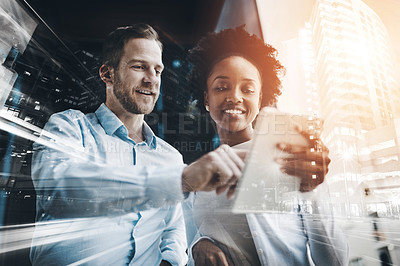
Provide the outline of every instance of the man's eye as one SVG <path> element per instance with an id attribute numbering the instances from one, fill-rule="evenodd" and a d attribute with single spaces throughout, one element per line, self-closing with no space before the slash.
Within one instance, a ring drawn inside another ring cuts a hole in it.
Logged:
<path id="1" fill-rule="evenodd" d="M 214 89 L 217 91 L 222 91 L 228 89 L 225 87 L 218 87 Z"/>
<path id="2" fill-rule="evenodd" d="M 161 70 L 157 70 L 157 68 L 155 71 L 156 75 L 161 75 L 162 71 Z"/>
<path id="3" fill-rule="evenodd" d="M 132 66 L 132 68 L 140 70 L 142 70 L 146 69 L 146 67 L 142 65 L 136 65 Z"/>

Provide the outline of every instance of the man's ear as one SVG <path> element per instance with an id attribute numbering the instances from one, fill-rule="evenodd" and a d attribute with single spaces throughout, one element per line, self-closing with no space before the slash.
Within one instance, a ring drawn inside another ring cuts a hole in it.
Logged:
<path id="1" fill-rule="evenodd" d="M 112 83 L 112 68 L 109 66 L 105 64 L 104 64 L 100 67 L 99 72 L 100 78 L 101 78 L 103 82 L 107 84 L 108 83 Z"/>

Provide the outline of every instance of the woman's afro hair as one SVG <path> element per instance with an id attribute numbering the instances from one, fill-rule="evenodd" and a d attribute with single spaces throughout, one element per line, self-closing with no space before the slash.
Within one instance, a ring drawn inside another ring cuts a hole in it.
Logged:
<path id="1" fill-rule="evenodd" d="M 262 100 L 261 107 L 268 106 L 275 104 L 279 95 L 281 94 L 281 83 L 280 76 L 284 74 L 284 68 L 277 59 L 277 50 L 255 35 L 251 35 L 244 29 L 245 25 L 232 29 L 226 29 L 216 33 L 215 32 L 209 33 L 200 40 L 195 47 L 189 50 L 188 59 L 192 63 L 192 68 L 189 82 L 191 87 L 195 87 L 199 95 L 199 100 L 203 102 L 203 92 L 208 89 L 206 83 L 211 71 L 215 64 L 223 59 L 233 55 L 242 56 L 256 66 L 260 73 L 262 84 L 261 92 L 262 94 Z"/>

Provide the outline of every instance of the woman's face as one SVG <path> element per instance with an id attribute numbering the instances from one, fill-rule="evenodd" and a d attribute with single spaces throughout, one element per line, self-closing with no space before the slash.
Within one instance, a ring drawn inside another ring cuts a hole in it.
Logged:
<path id="1" fill-rule="evenodd" d="M 238 132 L 250 127 L 252 123 L 259 111 L 260 102 L 261 82 L 260 74 L 258 70 L 254 65 L 244 58 L 240 56 L 230 56 L 220 61 L 213 67 L 207 80 L 207 90 L 204 95 L 205 99 L 205 105 L 208 106 L 211 117 L 216 123 L 218 129 L 230 132 Z"/>

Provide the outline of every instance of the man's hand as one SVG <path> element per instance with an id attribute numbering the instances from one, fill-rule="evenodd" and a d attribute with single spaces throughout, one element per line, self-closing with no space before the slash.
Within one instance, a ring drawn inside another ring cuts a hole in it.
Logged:
<path id="1" fill-rule="evenodd" d="M 229 257 L 217 246 L 209 240 L 205 239 L 202 239 L 193 246 L 192 251 L 193 257 L 196 266 L 201 265 L 199 266 L 205 265 L 209 266 L 210 265 L 221 265 L 226 266 L 233 265 L 233 263 Z"/>
<path id="2" fill-rule="evenodd" d="M 328 172 L 328 167 L 331 161 L 329 157 L 329 150 L 322 142 L 318 136 L 311 135 L 304 131 L 299 131 L 308 142 L 308 146 L 294 145 L 284 143 L 280 143 L 276 146 L 281 150 L 290 154 L 290 156 L 286 158 L 277 158 L 276 161 L 282 165 L 281 169 L 284 173 L 298 177 L 300 180 L 300 192 L 306 192 L 311 191 L 324 181 L 325 177 Z"/>
<path id="3" fill-rule="evenodd" d="M 196 161 L 184 168 L 182 175 L 182 189 L 184 192 L 193 191 L 209 191 L 216 190 L 218 195 L 228 189 L 227 195 L 229 199 L 234 193 L 237 181 L 241 175 L 242 168 L 244 167 L 244 158 L 246 154 L 246 151 L 234 149 L 226 145 L 221 145 L 219 148 L 203 156 Z"/>

